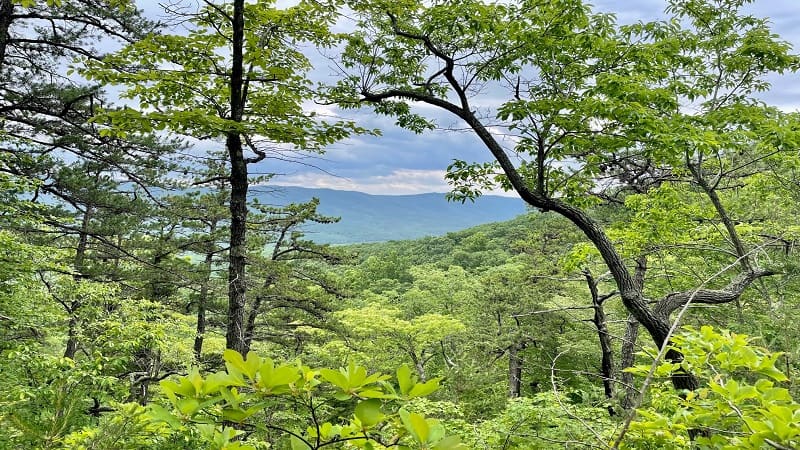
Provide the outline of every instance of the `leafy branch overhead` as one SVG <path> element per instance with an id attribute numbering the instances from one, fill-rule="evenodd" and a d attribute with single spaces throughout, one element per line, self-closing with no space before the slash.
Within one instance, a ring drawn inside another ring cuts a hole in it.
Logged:
<path id="1" fill-rule="evenodd" d="M 284 9 L 277 9 L 269 0 L 244 5 L 244 32 L 241 64 L 243 68 L 240 111 L 232 111 L 229 104 L 231 55 L 227 51 L 233 31 L 231 5 L 206 5 L 198 11 L 184 17 L 191 26 L 187 34 L 169 34 L 153 33 L 98 61 L 84 60 L 76 64 L 83 76 L 106 85 L 124 86 L 122 97 L 136 101 L 139 107 L 105 111 L 95 120 L 112 126 L 111 131 L 165 129 L 203 139 L 219 138 L 232 131 L 248 136 L 247 146 L 256 154 L 251 158 L 261 159 L 278 144 L 289 144 L 301 150 L 318 150 L 354 131 L 365 132 L 349 121 L 331 121 L 304 109 L 303 103 L 315 96 L 306 74 L 312 64 L 298 47 L 297 42 L 321 46 L 333 45 L 332 37 L 326 32 L 333 15 L 321 5 L 309 2 Z"/>

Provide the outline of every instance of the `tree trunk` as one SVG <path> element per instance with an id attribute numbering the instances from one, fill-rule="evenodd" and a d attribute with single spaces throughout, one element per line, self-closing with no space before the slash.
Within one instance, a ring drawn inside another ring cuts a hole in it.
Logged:
<path id="1" fill-rule="evenodd" d="M 242 156 L 241 137 L 235 133 L 231 133 L 226 141 L 230 149 L 232 167 L 231 174 L 231 193 L 230 210 L 231 214 L 229 270 L 228 279 L 229 287 L 228 294 L 229 298 L 227 327 L 226 334 L 226 348 L 241 352 L 245 350 L 244 337 L 244 321 L 246 298 L 246 233 L 247 205 L 246 201 L 248 184 L 247 177 L 247 168 Z"/>
<path id="2" fill-rule="evenodd" d="M 77 282 L 85 277 L 85 258 L 88 245 L 88 229 L 93 213 L 93 209 L 87 206 L 83 214 L 77 247 L 74 260 L 74 267 L 75 273 L 72 278 Z M 67 311 L 70 317 L 68 324 L 68 336 L 65 348 L 64 358 L 74 359 L 76 353 L 78 348 L 78 333 L 79 321 L 76 315 L 78 310 L 81 306 L 80 301 L 72 301 Z"/>
<path id="3" fill-rule="evenodd" d="M 244 320 L 246 298 L 246 234 L 248 175 L 247 162 L 244 157 L 242 137 L 238 129 L 232 129 L 226 133 L 226 148 L 229 155 L 231 167 L 230 177 L 231 187 L 230 212 L 231 216 L 229 253 L 228 296 L 228 309 L 226 335 L 226 348 L 245 353 Z M 234 0 L 232 22 L 232 62 L 230 84 L 230 101 L 231 121 L 242 122 L 244 104 L 243 91 L 243 76 L 244 0 Z"/>
<path id="4" fill-rule="evenodd" d="M 259 311 L 263 302 L 264 294 L 256 296 L 247 315 L 246 326 L 244 334 L 245 344 L 244 348 L 246 353 L 250 350 L 255 332 L 255 326 Z"/>
<path id="5" fill-rule="evenodd" d="M 427 377 L 424 365 L 425 363 L 425 358 L 424 351 L 418 356 L 414 350 L 410 350 L 409 355 L 411 358 L 420 381 L 421 382 L 427 382 Z"/>
<path id="6" fill-rule="evenodd" d="M 509 357 L 509 370 L 508 374 L 509 378 L 509 390 L 508 392 L 509 398 L 516 398 L 520 397 L 521 389 L 523 362 L 523 358 L 518 352 L 526 347 L 522 344 L 516 343 L 509 347 L 508 351 Z"/>
<path id="7" fill-rule="evenodd" d="M 12 17 L 14 6 L 14 2 L 11 0 L 0 0 L 0 68 L 4 67 L 6 51 L 9 35 L 9 29 L 13 20 Z"/>
<path id="8" fill-rule="evenodd" d="M 201 289 L 200 297 L 198 301 L 197 318 L 195 340 L 194 339 L 193 351 L 195 362 L 200 362 L 201 358 L 206 326 L 206 307 L 207 287 L 203 286 Z"/>
<path id="9" fill-rule="evenodd" d="M 76 273 L 73 277 L 76 281 L 78 281 L 86 277 L 85 270 L 85 259 L 88 246 L 89 225 L 94 211 L 91 206 L 87 206 L 83 214 L 77 247 L 74 259 L 74 269 Z"/>
<path id="10" fill-rule="evenodd" d="M 603 306 L 603 302 L 607 299 L 611 297 L 612 294 L 601 297 L 598 292 L 597 283 L 590 271 L 587 268 L 584 273 L 590 291 L 594 313 L 592 321 L 595 325 L 597 330 L 601 351 L 601 375 L 606 399 L 611 400 L 614 398 L 614 374 L 613 353 L 610 336 L 608 330 L 606 317 Z M 615 412 L 613 407 L 610 403 L 607 407 L 610 416 L 614 416 Z"/>
<path id="11" fill-rule="evenodd" d="M 163 277 L 163 273 L 160 269 L 160 266 L 167 254 L 162 254 L 160 248 L 156 250 L 156 254 L 153 258 L 152 265 L 157 271 L 156 273 L 150 276 L 149 285 L 149 299 L 155 301 L 163 302 L 168 296 L 168 292 L 167 286 Z"/>
<path id="12" fill-rule="evenodd" d="M 78 324 L 78 319 L 70 312 L 71 316 L 68 323 L 68 337 L 65 348 L 64 356 L 65 358 L 74 359 L 78 346 L 77 332 Z M 73 303 L 73 307 L 76 305 Z"/>
<path id="13" fill-rule="evenodd" d="M 622 342 L 620 367 L 621 379 L 621 383 L 625 391 L 625 395 L 622 400 L 621 405 L 623 409 L 628 410 L 633 408 L 639 392 L 635 386 L 633 374 L 625 371 L 626 368 L 633 367 L 635 356 L 635 348 L 639 330 L 639 324 L 633 315 L 629 315 L 624 337 Z"/>
<path id="14" fill-rule="evenodd" d="M 201 358 L 204 339 L 204 335 L 206 328 L 206 308 L 209 295 L 211 277 L 211 273 L 213 262 L 213 249 L 207 249 L 204 261 L 204 278 L 200 290 L 198 299 L 197 310 L 196 331 L 193 349 L 195 361 L 199 362 Z M 208 235 L 213 236 L 214 229 L 213 225 Z"/>

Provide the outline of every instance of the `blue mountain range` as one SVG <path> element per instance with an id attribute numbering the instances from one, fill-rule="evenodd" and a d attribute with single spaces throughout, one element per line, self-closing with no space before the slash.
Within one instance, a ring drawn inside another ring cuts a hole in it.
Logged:
<path id="1" fill-rule="evenodd" d="M 473 203 L 447 202 L 444 193 L 430 193 L 411 195 L 373 195 L 359 192 L 328 189 L 316 189 L 280 186 L 258 187 L 251 187 L 251 193 L 261 204 L 276 205 L 306 202 L 315 197 L 321 201 L 317 211 L 323 215 L 341 217 L 340 222 L 332 224 L 310 224 L 303 229 L 307 237 L 319 243 L 344 244 L 413 239 L 428 236 L 436 236 L 482 224 L 509 220 L 526 212 L 526 206 L 521 199 L 497 196 L 482 196 Z"/>

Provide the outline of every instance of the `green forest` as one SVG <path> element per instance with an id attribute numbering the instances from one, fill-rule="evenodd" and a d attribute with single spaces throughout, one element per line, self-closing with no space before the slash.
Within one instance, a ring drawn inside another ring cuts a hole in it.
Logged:
<path id="1" fill-rule="evenodd" d="M 800 283 L 796 244 L 800 238 L 800 114 L 763 101 L 777 77 L 800 70 L 800 57 L 745 0 L 664 0 L 662 18 L 630 22 L 578 0 L 298 0 L 210 0 L 160 5 L 157 19 L 130 0 L 0 0 L 0 449 L 428 449 L 800 449 Z M 319 202 L 282 204 L 260 201 L 252 189 L 271 185 L 271 161 L 296 161 L 357 137 L 380 139 L 396 126 L 426 136 L 464 132 L 483 148 L 484 160 L 469 160 L 455 147 L 446 173 L 449 201 L 465 203 L 501 189 L 524 200 L 529 212 L 512 220 L 417 240 L 341 245 L 316 244 L 305 228 L 339 221 L 318 212 Z"/>

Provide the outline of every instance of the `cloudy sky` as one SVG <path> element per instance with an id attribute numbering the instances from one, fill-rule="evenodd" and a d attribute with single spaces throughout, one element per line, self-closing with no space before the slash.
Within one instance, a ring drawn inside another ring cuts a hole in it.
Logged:
<path id="1" fill-rule="evenodd" d="M 486 161 L 491 157 L 472 134 L 447 131 L 432 131 L 419 136 L 395 127 L 390 120 L 373 116 L 366 112 L 356 113 L 347 111 L 349 116 L 365 127 L 379 127 L 382 131 L 383 137 L 355 137 L 331 146 L 324 155 L 302 159 L 301 164 L 290 164 L 269 159 L 253 169 L 258 172 L 281 173 L 272 180 L 276 184 L 353 190 L 376 194 L 408 194 L 426 192 L 446 192 L 448 187 L 443 178 L 446 166 L 456 158 L 471 161 Z M 796 51 L 800 52 L 800 0 L 757 0 L 746 9 L 755 15 L 770 18 L 775 32 L 795 46 Z M 664 17 L 663 10 L 667 2 L 663 0 L 594 0 L 595 10 L 616 13 L 619 22 L 625 23 Z M 800 75 L 772 77 L 773 90 L 760 96 L 767 102 L 788 110 L 800 109 Z M 438 125 L 443 128 L 461 127 L 453 118 L 439 115 Z M 326 71 L 325 62 L 320 59 L 317 70 Z M 153 11 L 146 5 L 142 5 L 148 10 Z"/>

